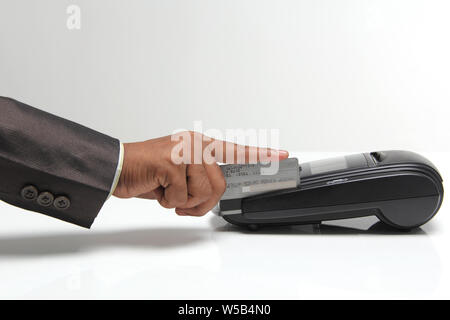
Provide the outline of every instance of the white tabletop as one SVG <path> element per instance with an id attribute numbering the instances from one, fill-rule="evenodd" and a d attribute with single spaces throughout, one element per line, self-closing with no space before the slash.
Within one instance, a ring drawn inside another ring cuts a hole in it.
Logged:
<path id="1" fill-rule="evenodd" d="M 41 215 L 0 203 L 0 298 L 76 298 L 217 299 L 382 298 L 450 298 L 450 213 L 448 202 L 444 201 L 442 208 L 435 218 L 416 232 L 402 233 L 364 232 L 378 220 L 374 218 L 357 219 L 330 223 L 326 226 L 307 226 L 287 227 L 250 232 L 232 226 L 212 214 L 199 218 L 176 216 L 172 211 L 160 208 L 156 202 L 137 199 L 123 200 L 112 198 L 106 203 L 90 231 Z M 424 153 L 439 169 L 445 179 L 450 170 L 450 153 Z M 300 162 L 332 156 L 338 153 L 301 153 Z"/>

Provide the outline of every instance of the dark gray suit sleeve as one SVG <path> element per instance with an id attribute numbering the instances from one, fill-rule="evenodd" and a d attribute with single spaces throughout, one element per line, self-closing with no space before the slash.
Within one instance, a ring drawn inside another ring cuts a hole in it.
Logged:
<path id="1" fill-rule="evenodd" d="M 42 111 L 12 99 L 0 97 L 0 199 L 10 204 L 89 228 L 106 200 L 111 189 L 119 160 L 120 144 L 118 140 L 72 122 Z"/>

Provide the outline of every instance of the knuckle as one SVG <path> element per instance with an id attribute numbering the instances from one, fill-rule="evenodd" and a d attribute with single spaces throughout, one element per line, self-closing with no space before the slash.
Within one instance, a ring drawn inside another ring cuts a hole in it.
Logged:
<path id="1" fill-rule="evenodd" d="M 167 209 L 172 209 L 176 207 L 177 206 L 174 206 L 168 202 L 164 200 L 160 200 L 162 201 L 159 201 L 159 204 L 163 207 Z"/>
<path id="2" fill-rule="evenodd" d="M 203 193 L 201 194 L 200 194 L 196 197 L 198 202 L 199 203 L 201 204 L 209 200 L 210 198 L 211 200 L 212 194 Z"/>
<path id="3" fill-rule="evenodd" d="M 203 193 L 204 197 L 209 199 L 209 198 L 213 196 L 214 193 L 213 192 L 212 188 L 209 186 L 205 188 Z"/>
<path id="4" fill-rule="evenodd" d="M 183 176 L 185 176 L 187 171 L 187 165 L 185 163 L 181 163 L 177 165 L 175 166 L 177 166 L 179 171 L 181 171 Z"/>
<path id="5" fill-rule="evenodd" d="M 167 174 L 170 180 L 170 183 L 181 184 L 181 182 L 186 180 L 186 172 L 182 167 L 178 165 L 173 165 L 175 166 L 170 166 L 167 170 Z"/>
<path id="6" fill-rule="evenodd" d="M 180 196 L 180 198 L 173 201 L 173 205 L 176 207 L 180 207 L 185 205 L 187 201 L 187 196 L 182 198 Z"/>
<path id="7" fill-rule="evenodd" d="M 199 206 L 195 206 L 197 207 L 194 207 L 190 209 L 189 210 L 189 216 L 197 217 L 202 216 L 205 214 L 204 211 L 204 209 Z"/>
<path id="8" fill-rule="evenodd" d="M 209 211 L 204 212 L 206 211 L 198 210 L 200 211 L 194 211 L 192 214 L 192 216 L 197 217 L 201 217 L 205 215 L 207 215 L 205 214 Z"/>
<path id="9" fill-rule="evenodd" d="M 199 216 L 205 216 L 208 212 L 209 214 L 210 209 L 208 208 L 209 209 L 205 209 L 199 212 Z"/>
<path id="10" fill-rule="evenodd" d="M 203 136 L 204 135 L 200 133 L 195 131 L 190 130 L 185 132 L 184 133 L 184 134 L 190 136 L 192 142 L 195 139 L 201 139 Z"/>
<path id="11" fill-rule="evenodd" d="M 207 197 L 211 196 L 213 193 L 213 191 L 208 179 L 206 178 L 207 179 L 203 179 L 199 185 L 199 189 L 202 195 L 206 196 Z"/>
<path id="12" fill-rule="evenodd" d="M 217 183 L 218 191 L 219 192 L 221 196 L 222 195 L 225 193 L 227 185 L 226 180 L 223 178 Z"/>
<path id="13" fill-rule="evenodd" d="M 202 190 L 202 192 L 200 196 L 201 197 L 201 201 L 204 202 L 210 199 L 214 196 L 214 193 L 212 189 L 211 188 L 207 188 L 207 189 Z"/>
<path id="14" fill-rule="evenodd" d="M 188 175 L 191 176 L 195 177 L 202 176 L 207 178 L 206 174 L 202 165 L 198 164 L 192 164 L 188 165 L 186 170 L 187 170 Z"/>

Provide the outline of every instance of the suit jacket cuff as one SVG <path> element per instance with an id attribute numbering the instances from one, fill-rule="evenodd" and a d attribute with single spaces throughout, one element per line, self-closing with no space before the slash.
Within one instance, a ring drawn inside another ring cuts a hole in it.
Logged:
<path id="1" fill-rule="evenodd" d="M 124 153 L 124 148 L 123 143 L 120 143 L 120 147 L 118 163 L 116 171 L 113 182 L 111 188 L 108 198 L 109 199 L 114 192 L 120 179 L 121 174 L 123 165 Z"/>

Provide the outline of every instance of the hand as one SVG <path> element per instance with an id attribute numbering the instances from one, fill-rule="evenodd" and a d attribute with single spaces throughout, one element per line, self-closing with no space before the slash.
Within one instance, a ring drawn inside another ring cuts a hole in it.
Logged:
<path id="1" fill-rule="evenodd" d="M 128 198 L 135 197 L 149 199 L 155 199 L 165 208 L 176 208 L 177 215 L 201 216 L 210 211 L 219 201 L 226 189 L 226 182 L 220 168 L 216 162 L 243 162 L 247 163 L 252 159 L 262 160 L 261 155 L 268 155 L 271 159 L 282 160 L 288 158 L 288 152 L 260 148 L 239 146 L 235 144 L 212 139 L 204 136 L 194 132 L 185 132 L 191 139 L 192 143 L 195 139 L 203 152 L 200 161 L 193 161 L 192 157 L 187 158 L 184 153 L 182 163 L 176 164 L 173 160 L 173 150 L 181 142 L 172 140 L 170 136 L 163 137 L 142 142 L 124 144 L 124 159 L 121 176 L 114 192 L 115 197 Z M 222 147 L 224 151 L 233 150 L 232 160 L 225 160 L 213 151 L 211 155 L 213 161 L 204 158 L 203 153 L 212 142 Z M 191 149 L 193 155 L 195 150 Z"/>

